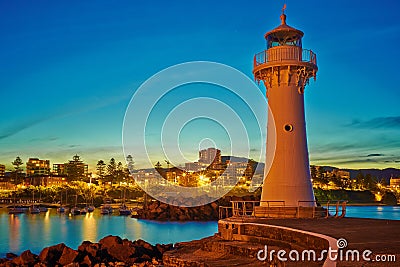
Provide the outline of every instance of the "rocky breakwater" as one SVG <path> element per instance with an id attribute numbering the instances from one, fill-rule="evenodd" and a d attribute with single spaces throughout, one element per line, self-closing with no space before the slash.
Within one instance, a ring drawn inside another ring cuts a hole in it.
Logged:
<path id="1" fill-rule="evenodd" d="M 131 241 L 127 239 L 122 239 L 119 237 L 110 235 L 102 239 L 97 243 L 93 243 L 89 241 L 85 241 L 79 246 L 77 250 L 70 248 L 63 243 L 45 248 L 37 255 L 33 254 L 30 250 L 25 251 L 19 256 L 9 253 L 7 255 L 7 259 L 0 259 L 0 266 L 10 267 L 19 266 L 31 266 L 35 267 L 56 266 L 93 266 L 97 267 L 108 266 L 162 266 L 162 257 L 165 252 L 173 248 L 173 244 L 163 245 L 158 244 L 154 246 L 142 240 Z"/>
<path id="2" fill-rule="evenodd" d="M 194 198 L 186 199 L 185 204 L 186 207 L 171 205 L 155 200 L 151 201 L 146 207 L 138 211 L 137 217 L 140 219 L 156 220 L 163 221 L 210 221 L 219 219 L 219 206 L 231 207 L 232 205 L 230 201 L 239 201 L 243 200 L 248 201 L 252 201 L 257 200 L 257 197 L 250 195 L 248 196 L 239 197 L 233 196 L 227 196 L 222 198 L 218 200 L 202 206 L 190 207 L 196 203 L 203 202 L 208 202 L 203 199 L 200 201 Z M 180 203 L 180 201 L 175 201 L 176 203 Z M 233 215 L 230 212 L 229 216 Z"/>

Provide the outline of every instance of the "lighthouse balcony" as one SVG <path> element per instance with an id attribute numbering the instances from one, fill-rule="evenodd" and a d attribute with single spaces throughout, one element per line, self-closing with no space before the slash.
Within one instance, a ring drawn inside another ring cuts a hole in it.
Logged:
<path id="1" fill-rule="evenodd" d="M 265 64 L 270 65 L 281 64 L 283 63 L 294 64 L 301 63 L 299 64 L 306 63 L 317 66 L 316 54 L 311 51 L 307 49 L 303 49 L 297 46 L 276 46 L 278 47 L 273 47 L 256 54 L 254 57 L 254 68 L 263 68 L 260 66 Z"/>

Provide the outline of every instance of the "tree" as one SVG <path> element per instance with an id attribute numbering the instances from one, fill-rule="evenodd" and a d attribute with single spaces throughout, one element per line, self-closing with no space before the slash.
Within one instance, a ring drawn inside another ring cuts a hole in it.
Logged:
<path id="1" fill-rule="evenodd" d="M 397 205 L 397 199 L 394 193 L 390 192 L 386 192 L 383 196 L 381 202 L 387 205 Z"/>
<path id="2" fill-rule="evenodd" d="M 115 173 L 116 178 L 118 182 L 121 182 L 124 178 L 124 171 L 123 164 L 120 162 L 118 162 Z"/>
<path id="3" fill-rule="evenodd" d="M 318 175 L 317 169 L 315 165 L 311 165 L 310 168 L 311 177 L 313 180 L 317 179 L 317 173 Z"/>
<path id="4" fill-rule="evenodd" d="M 99 179 L 103 179 L 104 178 L 105 170 L 106 165 L 103 160 L 99 160 L 97 163 L 97 175 L 101 178 Z"/>
<path id="5" fill-rule="evenodd" d="M 107 174 L 111 182 L 113 182 L 114 177 L 115 178 L 117 167 L 116 163 L 114 158 L 111 158 L 108 165 L 107 166 Z"/>
<path id="6" fill-rule="evenodd" d="M 135 163 L 132 156 L 130 155 L 129 155 L 126 157 L 127 167 L 130 172 L 133 172 L 134 168 L 134 163 Z"/>
<path id="7" fill-rule="evenodd" d="M 23 163 L 20 157 L 18 155 L 15 160 L 12 163 L 13 166 L 14 164 L 15 172 L 15 184 L 19 184 L 21 182 L 20 179 L 20 174 L 19 176 L 20 170 L 21 172 L 20 166 L 24 164 Z"/>
<path id="8" fill-rule="evenodd" d="M 368 175 L 367 173 L 364 179 L 364 183 L 363 181 L 364 188 L 368 189 L 369 190 L 375 189 L 375 186 L 374 179 L 376 182 L 376 178 L 372 177 L 372 175 L 368 173 Z"/>
<path id="9" fill-rule="evenodd" d="M 364 179 L 365 179 L 364 175 L 360 170 L 357 174 L 356 179 L 357 187 L 360 189 L 364 187 Z"/>

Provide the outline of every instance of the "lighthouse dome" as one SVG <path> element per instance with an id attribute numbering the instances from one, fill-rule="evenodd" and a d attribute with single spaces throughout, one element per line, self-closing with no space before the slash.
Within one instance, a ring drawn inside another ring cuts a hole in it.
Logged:
<path id="1" fill-rule="evenodd" d="M 281 20 L 281 25 L 270 31 L 265 34 L 265 38 L 267 41 L 267 48 L 269 48 L 277 46 L 296 46 L 301 47 L 302 45 L 301 40 L 304 34 L 303 32 L 290 26 L 286 24 L 286 16 L 287 15 L 283 14 L 280 16 Z"/>

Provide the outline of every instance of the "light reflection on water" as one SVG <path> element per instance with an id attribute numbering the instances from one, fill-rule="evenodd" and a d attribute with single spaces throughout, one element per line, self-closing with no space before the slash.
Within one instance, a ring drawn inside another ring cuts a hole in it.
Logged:
<path id="1" fill-rule="evenodd" d="M 217 232 L 217 222 L 189 222 L 185 223 L 173 222 L 157 222 L 133 219 L 129 217 L 119 216 L 107 216 L 100 215 L 98 209 L 93 213 L 87 213 L 86 215 L 70 216 L 66 214 L 57 214 L 56 209 L 50 209 L 46 214 L 29 214 L 9 215 L 7 209 L 3 207 L 0 210 L 0 258 L 5 256 L 6 252 L 12 252 L 17 254 L 28 249 L 37 254 L 46 246 L 54 245 L 62 242 L 75 249 L 85 240 L 96 242 L 105 236 L 110 235 L 117 235 L 123 238 L 127 238 L 131 240 L 142 239 L 154 244 L 159 243 L 173 243 L 198 239 L 212 235 Z"/>

